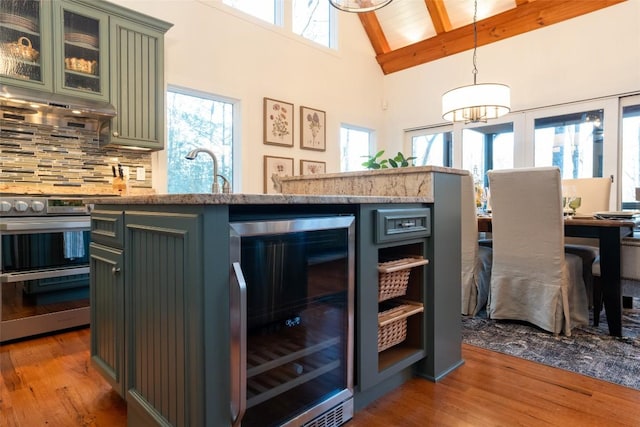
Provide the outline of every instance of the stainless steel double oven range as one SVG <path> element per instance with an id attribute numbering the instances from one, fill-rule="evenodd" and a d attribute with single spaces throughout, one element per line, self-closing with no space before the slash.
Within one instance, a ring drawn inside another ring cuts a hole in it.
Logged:
<path id="1" fill-rule="evenodd" d="M 0 198 L 0 257 L 1 261 L 0 276 L 0 342 L 22 338 L 78 326 L 89 324 L 89 275 L 90 205 L 84 204 L 81 197 L 31 196 L 3 194 Z"/>

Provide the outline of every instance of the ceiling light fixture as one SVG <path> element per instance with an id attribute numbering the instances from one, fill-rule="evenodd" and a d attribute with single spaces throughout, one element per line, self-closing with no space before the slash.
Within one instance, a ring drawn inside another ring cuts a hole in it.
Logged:
<path id="1" fill-rule="evenodd" d="M 329 0 L 330 4 L 334 7 L 342 11 L 349 12 L 353 12 L 357 13 L 375 11 L 373 10 L 379 9 L 389 4 L 393 0 Z"/>
<path id="2" fill-rule="evenodd" d="M 473 32 L 474 38 L 473 61 L 473 85 L 465 86 L 453 89 L 443 94 L 442 99 L 442 112 L 444 120 L 453 121 L 463 121 L 467 123 L 485 122 L 489 119 L 494 119 L 510 112 L 510 87 L 502 84 L 494 83 L 477 84 L 477 76 L 478 72 L 476 62 L 477 40 L 477 0 L 474 3 Z"/>

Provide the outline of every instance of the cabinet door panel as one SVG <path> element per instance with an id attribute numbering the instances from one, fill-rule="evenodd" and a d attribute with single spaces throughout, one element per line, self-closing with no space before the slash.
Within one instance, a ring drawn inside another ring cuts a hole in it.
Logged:
<path id="1" fill-rule="evenodd" d="M 95 368 L 99 370 L 117 392 L 124 398 L 125 383 L 124 348 L 124 285 L 123 254 L 122 250 L 91 243 L 90 249 L 91 317 L 91 359 Z"/>
<path id="2" fill-rule="evenodd" d="M 1 1 L 0 6 L 0 14 L 3 18 L 0 22 L 0 83 L 49 91 L 53 89 L 52 72 L 52 47 L 51 38 L 47 35 L 51 34 L 51 1 Z"/>
<path id="3" fill-rule="evenodd" d="M 108 46 L 109 17 L 107 13 L 75 3 L 60 1 L 54 11 L 54 86 L 56 92 L 79 97 L 104 101 L 109 101 L 108 55 L 109 51 Z"/>
<path id="4" fill-rule="evenodd" d="M 164 147 L 164 95 L 163 54 L 164 46 L 162 33 L 135 25 L 125 20 L 114 18 L 111 21 L 111 81 L 112 92 L 111 101 L 116 107 L 118 115 L 113 121 L 112 143 L 137 146 L 156 150 Z"/>

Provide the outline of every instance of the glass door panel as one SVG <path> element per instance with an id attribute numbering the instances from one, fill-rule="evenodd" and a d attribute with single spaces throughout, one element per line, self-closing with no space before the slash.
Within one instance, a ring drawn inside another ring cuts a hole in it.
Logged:
<path id="1" fill-rule="evenodd" d="M 556 166 L 560 168 L 563 179 L 594 177 L 603 177 L 603 162 L 604 118 L 603 109 L 586 111 L 534 119 L 535 166 Z"/>
<path id="2" fill-rule="evenodd" d="M 640 102 L 640 98 L 638 98 L 636 103 L 622 107 L 622 129 L 621 133 L 622 141 L 621 175 L 622 195 L 622 208 L 632 208 L 636 209 L 640 208 Z"/>
<path id="3" fill-rule="evenodd" d="M 55 79 L 55 91 L 69 95 L 100 100 L 108 100 L 108 66 L 107 62 L 108 46 L 108 15 L 104 13 L 76 3 L 61 1 L 55 12 L 54 23 L 56 27 L 54 45 L 54 57 L 56 74 Z"/>
<path id="4" fill-rule="evenodd" d="M 44 83 L 44 74 L 42 65 L 43 41 L 41 35 L 42 30 L 41 9 L 41 2 L 33 0 L 17 0 L 0 2 L 0 75 L 6 76 L 19 81 Z"/>
<path id="5" fill-rule="evenodd" d="M 468 128 L 463 129 L 462 137 L 463 151 L 463 169 L 469 170 L 474 175 L 474 182 L 480 183 L 481 187 L 488 187 L 488 182 L 486 172 L 493 169 L 505 169 L 514 167 L 514 126 L 512 121 L 506 123 Z"/>

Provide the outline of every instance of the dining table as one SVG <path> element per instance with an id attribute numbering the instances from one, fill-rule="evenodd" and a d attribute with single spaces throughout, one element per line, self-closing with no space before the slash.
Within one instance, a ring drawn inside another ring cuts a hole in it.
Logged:
<path id="1" fill-rule="evenodd" d="M 570 237 L 594 238 L 598 239 L 602 288 L 602 296 L 610 335 L 622 337 L 622 304 L 621 281 L 621 250 L 622 238 L 633 234 L 634 229 L 637 224 L 634 220 L 620 219 L 600 219 L 588 217 L 573 218 L 569 217 L 564 220 L 564 235 Z M 490 233 L 492 229 L 491 215 L 478 216 L 478 232 L 485 232 Z"/>

